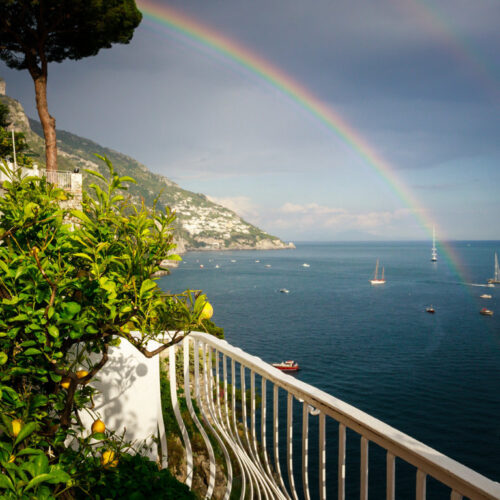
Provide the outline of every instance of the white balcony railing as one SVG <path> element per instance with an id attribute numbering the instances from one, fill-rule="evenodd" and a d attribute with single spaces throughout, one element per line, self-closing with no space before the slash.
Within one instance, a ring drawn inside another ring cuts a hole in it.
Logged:
<path id="1" fill-rule="evenodd" d="M 64 171 L 51 172 L 47 172 L 46 169 L 38 168 L 38 166 L 34 164 L 33 168 L 22 167 L 18 167 L 21 171 L 21 175 L 23 178 L 28 176 L 43 177 L 47 177 L 48 180 L 59 187 L 67 191 L 74 193 L 80 193 L 82 188 L 82 174 Z M 9 179 L 7 175 L 2 171 L 0 169 L 0 183 Z M 11 171 L 16 167 L 11 163 L 7 162 L 7 166 Z"/>
<path id="2" fill-rule="evenodd" d="M 415 497 L 419 500 L 426 499 L 427 478 L 431 477 L 441 483 L 439 498 L 500 499 L 500 485 L 403 433 L 348 404 L 316 388 L 281 372 L 260 359 L 207 334 L 194 332 L 183 340 L 183 348 L 170 347 L 169 356 L 172 405 L 183 437 L 187 464 L 187 485 L 191 487 L 193 476 L 193 455 L 191 443 L 179 410 L 177 388 L 182 384 L 190 417 L 203 437 L 210 459 L 210 478 L 205 498 L 211 498 L 214 492 L 216 469 L 215 455 L 208 434 L 213 435 L 226 460 L 227 484 L 224 498 L 229 498 L 237 475 L 241 477 L 241 498 L 277 499 L 346 498 L 346 480 L 349 484 L 347 498 L 353 498 L 352 491 L 363 500 L 369 497 L 369 466 L 375 465 L 376 455 L 383 466 L 373 466 L 370 485 L 384 490 L 383 495 L 373 491 L 372 498 L 392 499 Z M 400 492 L 396 471 L 396 461 L 399 471 L 405 469 L 412 476 L 411 497 Z M 176 380 L 176 358 L 183 354 L 183 380 Z M 193 407 L 192 398 L 200 411 L 201 422 Z M 294 420 L 294 409 L 301 408 L 299 417 Z M 353 475 L 356 484 L 350 491 Z M 400 461 L 411 465 L 400 466 Z M 353 459 L 356 463 L 353 474 Z M 373 443 L 373 457 L 370 448 Z M 314 460 L 314 468 L 309 466 Z"/>

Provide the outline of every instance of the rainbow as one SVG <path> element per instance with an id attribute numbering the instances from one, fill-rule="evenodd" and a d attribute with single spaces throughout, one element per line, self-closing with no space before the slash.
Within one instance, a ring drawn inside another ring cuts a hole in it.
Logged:
<path id="1" fill-rule="evenodd" d="M 418 221 L 431 237 L 433 226 L 437 226 L 407 187 L 399 180 L 394 172 L 394 168 L 375 151 L 373 147 L 334 110 L 319 99 L 305 87 L 275 65 L 240 44 L 172 7 L 148 0 L 138 0 L 137 4 L 145 19 L 167 27 L 171 34 L 178 35 L 193 43 L 201 49 L 211 51 L 236 64 L 261 80 L 266 82 L 317 120 L 346 144 L 385 180 L 396 194 L 411 210 Z M 462 280 L 458 258 L 450 246 L 441 239 L 439 246 L 444 253 L 451 267 Z M 442 231 L 438 229 L 438 234 L 443 235 Z"/>

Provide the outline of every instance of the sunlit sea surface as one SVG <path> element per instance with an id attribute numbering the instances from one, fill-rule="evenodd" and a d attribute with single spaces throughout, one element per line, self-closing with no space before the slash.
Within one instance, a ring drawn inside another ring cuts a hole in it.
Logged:
<path id="1" fill-rule="evenodd" d="M 494 252 L 500 252 L 500 242 L 471 242 L 450 244 L 462 266 L 459 273 L 442 250 L 437 263 L 430 262 L 430 243 L 298 243 L 296 250 L 270 251 L 198 252 L 185 254 L 178 268 L 158 282 L 164 290 L 178 292 L 188 289 L 204 289 L 214 307 L 214 321 L 225 329 L 226 341 L 268 362 L 295 359 L 303 369 L 295 376 L 347 402 L 494 480 L 500 481 L 500 285 L 490 289 L 483 285 L 493 276 Z M 385 269 L 386 284 L 379 286 L 369 285 L 378 258 Z M 370 471 L 370 487 L 378 499 L 383 484 L 378 484 Z M 493 317 L 482 316 L 478 312 L 483 306 L 496 312 Z M 403 484 L 397 498 L 412 497 Z M 436 312 L 432 315 L 424 311 L 431 304 Z M 479 298 L 484 293 L 493 295 L 489 300 Z M 281 288 L 289 289 L 289 294 L 279 293 Z M 359 484 L 359 472 L 352 485 Z"/>

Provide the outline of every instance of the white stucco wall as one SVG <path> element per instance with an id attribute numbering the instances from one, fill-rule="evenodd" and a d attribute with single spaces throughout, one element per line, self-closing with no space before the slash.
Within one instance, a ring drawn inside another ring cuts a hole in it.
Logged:
<path id="1" fill-rule="evenodd" d="M 160 386 L 160 357 L 146 358 L 126 340 L 122 340 L 120 346 L 110 348 L 108 362 L 100 371 L 97 376 L 97 381 L 92 380 L 92 385 L 101 393 L 94 399 L 95 405 L 94 410 L 101 419 L 105 422 L 107 429 L 116 431 L 120 436 L 125 429 L 125 440 L 134 442 L 136 446 L 145 443 L 152 446 L 151 450 L 144 450 L 140 453 L 160 462 L 166 468 L 166 461 L 167 445 L 161 407 Z M 85 428 L 90 430 L 94 418 L 85 411 L 80 415 Z M 152 439 L 153 435 L 160 438 L 163 456 L 159 458 L 159 449 Z M 160 344 L 156 342 L 151 342 L 147 344 L 148 351 L 157 348 Z"/>

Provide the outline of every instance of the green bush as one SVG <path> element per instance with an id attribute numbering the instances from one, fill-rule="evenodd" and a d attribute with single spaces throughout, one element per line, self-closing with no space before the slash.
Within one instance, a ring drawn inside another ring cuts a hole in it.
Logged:
<path id="1" fill-rule="evenodd" d="M 178 482 L 167 469 L 159 470 L 157 464 L 147 458 L 140 455 L 127 454 L 120 457 L 118 464 L 114 467 L 105 468 L 94 459 L 89 459 L 81 465 L 81 469 L 88 481 L 87 489 L 80 489 L 75 498 L 85 500 L 90 497 L 96 500 L 117 499 L 140 500 L 146 498 L 162 500 L 179 500 L 196 498 L 186 485 Z"/>
<path id="2" fill-rule="evenodd" d="M 131 206 L 123 196 L 124 184 L 134 180 L 116 174 L 110 162 L 103 158 L 109 168 L 109 179 L 94 172 L 97 182 L 91 186 L 93 197 L 84 192 L 82 210 L 68 210 L 63 207 L 67 194 L 44 179 L 29 177 L 22 179 L 19 173 L 12 174 L 10 181 L 4 182 L 5 195 L 0 200 L 0 413 L 0 498 L 27 494 L 26 498 L 49 498 L 67 488 L 67 475 L 58 472 L 66 460 L 68 438 L 76 439 L 81 426 L 77 412 L 92 408 L 92 381 L 107 362 L 109 348 L 124 338 L 149 358 L 182 339 L 183 333 L 198 325 L 207 298 L 198 291 L 165 297 L 151 275 L 158 270 L 160 264 L 174 249 L 172 227 L 174 216 L 168 209 L 164 211 Z M 179 329 L 172 341 L 151 352 L 146 347 L 148 341 L 159 337 L 174 316 Z"/>

